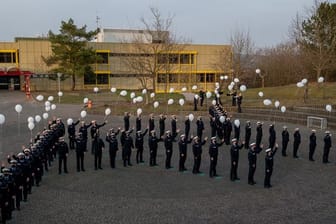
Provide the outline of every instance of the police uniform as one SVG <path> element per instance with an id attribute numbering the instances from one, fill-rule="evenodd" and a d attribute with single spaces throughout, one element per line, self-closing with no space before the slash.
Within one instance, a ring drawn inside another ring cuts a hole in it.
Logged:
<path id="1" fill-rule="evenodd" d="M 149 162 L 150 166 L 156 166 L 158 165 L 156 161 L 157 152 L 158 146 L 158 142 L 162 140 L 161 139 L 156 137 L 155 131 L 153 130 L 152 130 L 148 139 L 149 151 L 150 155 Z"/>
<path id="2" fill-rule="evenodd" d="M 75 137 L 76 131 L 76 125 L 79 124 L 80 120 L 76 121 L 78 122 L 73 122 L 69 125 L 68 126 L 68 130 L 69 144 L 69 148 L 71 149 L 75 149 L 75 141 L 76 135 Z"/>
<path id="3" fill-rule="evenodd" d="M 59 174 L 63 173 L 62 172 L 62 164 L 63 162 L 64 172 L 64 173 L 68 173 L 67 166 L 67 158 L 69 151 L 67 143 L 65 142 L 63 137 L 62 136 L 56 146 L 57 150 L 59 159 Z"/>
<path id="4" fill-rule="evenodd" d="M 254 179 L 254 174 L 256 169 L 257 161 L 257 155 L 262 149 L 263 148 L 258 148 L 256 147 L 256 143 L 251 143 L 249 148 L 248 155 L 249 168 L 248 177 L 248 184 L 252 185 L 256 184 L 256 183 Z"/>
<path id="5" fill-rule="evenodd" d="M 309 138 L 309 159 L 310 161 L 314 161 L 314 158 L 313 158 L 315 150 L 317 144 L 316 143 L 316 130 L 313 129 L 311 134 Z"/>
<path id="6" fill-rule="evenodd" d="M 155 123 L 154 116 L 155 115 L 151 114 L 149 120 L 149 127 L 148 125 L 149 129 L 149 133 L 150 132 L 154 130 L 155 130 Z"/>
<path id="7" fill-rule="evenodd" d="M 139 114 L 136 118 L 136 131 L 140 131 L 141 129 L 142 124 L 141 123 L 141 115 Z"/>
<path id="8" fill-rule="evenodd" d="M 294 158 L 298 158 L 298 156 L 297 151 L 298 153 L 299 146 L 301 142 L 301 136 L 298 128 L 296 128 L 294 134 L 293 150 L 293 156 Z"/>
<path id="9" fill-rule="evenodd" d="M 132 166 L 131 161 L 131 156 L 132 148 L 134 148 L 133 140 L 131 136 L 130 135 L 129 131 L 126 131 L 126 135 L 123 143 L 122 150 L 123 164 L 125 168 L 128 164 L 128 166 Z"/>
<path id="10" fill-rule="evenodd" d="M 100 169 L 102 169 L 102 163 L 101 165 L 102 157 L 102 152 L 105 147 L 105 145 L 103 141 L 99 136 L 99 132 L 97 132 L 96 136 L 94 138 L 92 145 L 93 145 L 94 159 L 94 166 L 95 170 Z"/>
<path id="11" fill-rule="evenodd" d="M 289 140 L 289 133 L 286 126 L 283 127 L 282 136 L 282 156 L 285 156 L 283 157 L 287 156 L 287 153 L 286 152 Z"/>
<path id="12" fill-rule="evenodd" d="M 185 132 L 184 132 L 186 137 L 188 138 L 189 137 L 190 129 L 190 123 L 191 123 L 189 119 L 189 116 L 186 116 L 185 119 L 185 123 L 184 121 L 185 125 Z"/>
<path id="13" fill-rule="evenodd" d="M 275 144 L 276 140 L 276 132 L 274 128 L 274 126 L 272 123 L 269 128 L 269 148 L 273 148 Z"/>
<path id="14" fill-rule="evenodd" d="M 127 131 L 129 130 L 130 126 L 130 114 L 127 112 L 125 112 L 124 121 L 124 130 Z"/>
<path id="15" fill-rule="evenodd" d="M 120 131 L 119 128 L 117 132 L 112 131 L 114 130 L 112 128 L 108 134 L 107 132 L 106 140 L 109 144 L 109 150 L 110 164 L 111 168 L 115 168 L 115 164 L 116 154 L 119 148 L 118 149 L 118 144 L 117 135 L 118 135 Z"/>
<path id="16" fill-rule="evenodd" d="M 251 130 L 251 125 L 250 121 L 247 121 L 245 127 L 245 149 L 248 149 L 249 148 L 249 144 L 251 136 L 251 132 L 252 128 Z"/>
<path id="17" fill-rule="evenodd" d="M 170 131 L 166 131 L 166 135 L 164 139 L 164 143 L 166 154 L 165 168 L 168 169 L 172 168 L 171 163 L 171 159 L 173 152 L 173 142 L 175 141 L 175 137 L 177 136 L 173 136 Z"/>
<path id="18" fill-rule="evenodd" d="M 231 159 L 231 164 L 230 177 L 231 181 L 240 180 L 238 177 L 237 173 L 239 158 L 239 150 L 244 146 L 242 145 L 238 145 L 237 140 L 235 137 L 233 140 L 232 138 L 232 143 L 230 151 Z"/>
<path id="19" fill-rule="evenodd" d="M 206 142 L 207 138 L 206 137 L 203 141 L 198 138 L 198 136 L 196 136 L 195 138 L 194 136 L 194 141 L 192 147 L 192 149 L 194 157 L 194 164 L 192 172 L 194 174 L 202 173 L 200 171 L 201 160 L 202 154 L 202 147 Z"/>
<path id="20" fill-rule="evenodd" d="M 197 131 L 197 135 L 199 139 L 202 139 L 202 137 L 204 129 L 204 122 L 202 121 L 202 117 L 198 117 L 197 122 L 196 120 Z M 189 137 L 187 136 L 186 136 L 187 138 Z"/>
<path id="21" fill-rule="evenodd" d="M 256 147 L 259 148 L 261 147 L 261 145 L 263 134 L 262 123 L 258 121 L 257 123 L 256 134 Z"/>
<path id="22" fill-rule="evenodd" d="M 266 188 L 270 188 L 272 187 L 271 182 L 271 178 L 273 171 L 274 160 L 274 156 L 278 148 L 276 145 L 274 149 L 269 148 L 264 152 L 266 152 L 265 161 L 265 172 L 264 187 Z"/>
<path id="23" fill-rule="evenodd" d="M 332 145 L 331 136 L 329 131 L 326 131 L 325 134 L 326 134 L 324 138 L 324 142 L 323 155 L 323 163 L 329 163 L 329 155 L 330 149 Z"/>
<path id="24" fill-rule="evenodd" d="M 159 135 L 160 137 L 164 135 L 165 131 L 165 122 L 166 118 L 162 113 L 159 118 L 159 131 L 160 129 Z"/>
<path id="25" fill-rule="evenodd" d="M 83 171 L 83 172 L 85 171 L 84 164 L 84 156 L 86 151 L 86 143 L 81 133 L 80 132 L 76 138 L 75 137 L 76 145 L 76 162 L 77 172 Z"/>
<path id="26" fill-rule="evenodd" d="M 178 143 L 179 147 L 179 170 L 180 172 L 185 171 L 187 170 L 185 166 L 185 162 L 187 157 L 187 145 L 191 143 L 192 140 L 191 139 L 187 140 L 186 136 L 183 134 L 182 134 Z"/>
<path id="27" fill-rule="evenodd" d="M 216 168 L 217 164 L 218 154 L 218 147 L 219 147 L 224 144 L 224 139 L 221 143 L 217 143 L 216 141 L 216 137 L 212 137 L 211 140 L 211 142 L 209 146 L 210 165 L 209 174 L 210 178 L 217 176 Z"/>

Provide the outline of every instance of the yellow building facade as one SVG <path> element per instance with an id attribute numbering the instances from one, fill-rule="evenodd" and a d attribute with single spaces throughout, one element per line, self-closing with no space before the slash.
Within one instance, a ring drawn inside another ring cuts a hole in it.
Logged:
<path id="1" fill-rule="evenodd" d="M 177 50 L 168 52 L 164 52 L 155 60 L 151 60 L 162 68 L 153 74 L 147 74 L 131 67 L 128 63 L 129 59 L 133 57 L 139 57 L 138 53 L 134 50 L 134 43 L 99 42 L 90 42 L 89 44 L 103 60 L 93 65 L 94 74 L 89 74 L 76 78 L 76 90 L 91 89 L 96 86 L 102 89 L 109 89 L 113 87 L 120 89 L 140 89 L 145 86 L 149 89 L 155 88 L 155 92 L 164 92 L 173 87 L 177 91 L 184 87 L 190 90 L 192 86 L 197 85 L 198 89 L 213 90 L 216 82 L 220 82 L 220 77 L 226 75 L 232 78 L 232 49 L 230 45 L 209 45 L 187 44 Z M 57 90 L 58 86 L 57 80 L 50 79 L 50 72 L 51 68 L 44 63 L 42 57 L 47 57 L 52 54 L 51 43 L 45 38 L 16 38 L 14 42 L 0 42 L 0 70 L 5 71 L 15 68 L 29 71 L 33 73 L 30 85 L 32 91 Z M 61 81 L 61 90 L 70 90 L 72 82 L 70 78 Z M 0 79 L 0 88 L 4 89 L 9 88 L 9 79 L 2 77 Z M 22 78 L 15 83 L 22 89 L 24 80 Z M 152 55 L 140 55 L 143 57 L 152 57 Z"/>

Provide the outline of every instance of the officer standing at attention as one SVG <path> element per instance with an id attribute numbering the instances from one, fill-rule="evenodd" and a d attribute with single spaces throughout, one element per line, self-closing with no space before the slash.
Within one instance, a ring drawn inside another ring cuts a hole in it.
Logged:
<path id="1" fill-rule="evenodd" d="M 233 181 L 240 180 L 240 179 L 237 174 L 238 165 L 239 159 L 239 150 L 243 147 L 244 143 L 240 145 L 239 146 L 238 142 L 236 138 L 233 138 L 231 142 L 232 142 L 230 153 L 231 155 L 231 166 L 230 177 L 231 181 Z"/>
<path id="2" fill-rule="evenodd" d="M 69 144 L 69 148 L 71 149 L 75 149 L 75 141 L 76 135 L 75 137 L 76 131 L 76 125 L 79 124 L 80 121 L 79 118 L 77 122 L 73 122 L 68 126 L 68 130 Z"/>
<path id="3" fill-rule="evenodd" d="M 84 155 L 86 151 L 85 140 L 83 138 L 82 133 L 78 133 L 78 134 L 75 139 L 76 143 L 76 156 L 77 172 L 83 171 L 83 172 L 85 171 L 84 166 Z"/>
<path id="4" fill-rule="evenodd" d="M 245 149 L 248 149 L 249 148 L 249 144 L 251 136 L 251 125 L 250 121 L 246 121 L 245 130 Z"/>
<path id="5" fill-rule="evenodd" d="M 124 115 L 124 130 L 127 131 L 129 130 L 130 126 L 130 113 L 129 112 L 125 112 Z"/>
<path id="6" fill-rule="evenodd" d="M 323 158 L 323 163 L 329 163 L 329 155 L 330 149 L 332 146 L 331 136 L 330 131 L 326 131 L 325 134 L 324 141 Z"/>
<path id="7" fill-rule="evenodd" d="M 282 156 L 286 157 L 287 155 L 287 153 L 286 152 L 289 140 L 289 133 L 286 126 L 283 126 L 282 137 Z"/>
<path id="8" fill-rule="evenodd" d="M 176 115 L 172 115 L 171 118 L 171 132 L 173 136 L 176 135 L 177 135 L 177 120 Z"/>
<path id="9" fill-rule="evenodd" d="M 264 152 L 266 152 L 265 161 L 265 175 L 264 184 L 264 188 L 270 188 L 272 187 L 271 182 L 271 178 L 273 171 L 274 160 L 274 156 L 278 148 L 278 145 L 276 144 L 274 149 L 269 148 Z"/>
<path id="10" fill-rule="evenodd" d="M 136 132 L 135 143 L 135 148 L 137 149 L 136 156 L 136 160 L 137 164 L 140 163 L 144 163 L 143 158 L 144 142 L 144 138 L 148 131 L 148 128 L 142 133 L 141 129 Z"/>
<path id="11" fill-rule="evenodd" d="M 208 138 L 206 136 L 202 142 L 202 139 L 201 141 L 197 135 L 196 137 L 195 135 L 194 140 L 192 147 L 194 158 L 194 164 L 192 172 L 194 174 L 202 173 L 200 171 L 201 160 L 202 154 L 202 147 L 206 142 Z"/>
<path id="12" fill-rule="evenodd" d="M 165 168 L 168 169 L 172 168 L 171 163 L 171 159 L 173 152 L 173 142 L 175 141 L 176 135 L 174 137 L 168 129 L 166 132 L 166 135 L 164 139 L 164 144 L 166 152 L 166 157 Z"/>
<path id="13" fill-rule="evenodd" d="M 158 146 L 158 142 L 162 140 L 161 139 L 156 137 L 155 130 L 152 130 L 148 139 L 149 150 L 150 154 L 150 166 L 156 166 L 158 165 L 156 161 L 157 151 Z"/>
<path id="14" fill-rule="evenodd" d="M 160 114 L 159 117 L 159 128 L 160 132 L 159 136 L 162 137 L 164 135 L 165 131 L 165 124 L 166 116 L 162 114 Z"/>
<path id="15" fill-rule="evenodd" d="M 106 140 L 109 144 L 109 150 L 110 164 L 111 168 L 115 169 L 115 164 L 116 154 L 118 150 L 118 144 L 117 135 L 118 135 L 120 131 L 120 127 L 116 132 L 112 129 L 108 132 L 106 136 Z"/>
<path id="16" fill-rule="evenodd" d="M 204 123 L 201 116 L 199 116 L 196 122 L 197 128 L 197 135 L 199 139 L 202 139 L 203 132 L 205 128 L 204 127 Z"/>
<path id="17" fill-rule="evenodd" d="M 187 138 L 189 137 L 190 127 L 190 123 L 191 123 L 189 119 L 189 116 L 185 116 L 185 123 L 184 121 L 185 125 L 185 134 Z"/>
<path id="18" fill-rule="evenodd" d="M 224 144 L 224 139 L 219 143 L 216 142 L 216 137 L 212 137 L 211 140 L 211 142 L 209 146 L 210 165 L 210 167 L 209 174 L 210 178 L 218 176 L 216 172 L 217 161 L 218 157 L 218 147 L 219 147 Z"/>
<path id="19" fill-rule="evenodd" d="M 185 135 L 186 134 L 182 134 L 178 143 L 179 145 L 179 171 L 182 172 L 188 170 L 185 167 L 185 163 L 187 156 L 187 145 L 191 143 L 193 137 L 192 135 L 190 140 L 189 138 L 189 141 Z"/>
<path id="20" fill-rule="evenodd" d="M 150 114 L 149 123 L 148 128 L 149 126 L 149 132 L 152 132 L 150 131 L 155 130 L 155 125 L 154 114 L 152 114 L 154 113 Z"/>
<path id="21" fill-rule="evenodd" d="M 269 148 L 273 148 L 275 144 L 276 140 L 276 132 L 274 128 L 274 124 L 271 124 L 269 128 Z"/>
<path id="22" fill-rule="evenodd" d="M 315 150 L 317 144 L 316 143 L 316 131 L 314 128 L 311 132 L 311 134 L 309 138 L 309 160 L 312 161 L 316 161 L 313 158 Z"/>
<path id="23" fill-rule="evenodd" d="M 138 114 L 136 118 L 136 131 L 140 131 L 141 129 L 142 124 L 141 123 L 141 114 Z"/>
<path id="24" fill-rule="evenodd" d="M 132 166 L 131 161 L 130 163 L 131 157 L 132 148 L 134 148 L 133 140 L 131 136 L 129 131 L 126 131 L 126 134 L 122 148 L 122 152 L 123 162 L 124 167 L 128 166 Z"/>
<path id="25" fill-rule="evenodd" d="M 64 169 L 64 173 L 68 173 L 67 166 L 67 158 L 69 151 L 67 143 L 64 141 L 64 137 L 60 137 L 59 140 L 59 141 L 56 146 L 56 149 L 58 153 L 59 161 L 59 174 L 63 173 L 62 172 L 62 164 L 63 162 Z"/>
<path id="26" fill-rule="evenodd" d="M 301 142 L 301 137 L 300 133 L 299 128 L 296 128 L 294 134 L 293 150 L 293 157 L 295 158 L 299 158 L 297 154 L 299 147 L 299 146 Z"/>
<path id="27" fill-rule="evenodd" d="M 256 147 L 260 148 L 261 147 L 261 143 L 263 135 L 262 123 L 259 121 L 257 122 L 256 135 Z"/>
<path id="28" fill-rule="evenodd" d="M 248 155 L 249 166 L 248 179 L 248 184 L 253 185 L 257 184 L 256 183 L 254 180 L 254 174 L 256 169 L 257 159 L 257 154 L 261 152 L 262 148 L 263 147 L 259 148 L 256 147 L 256 143 L 251 143 L 249 148 Z"/>
<path id="29" fill-rule="evenodd" d="M 105 145 L 102 139 L 100 138 L 99 133 L 99 129 L 97 129 L 97 131 L 94 137 L 93 144 L 92 142 L 93 147 L 94 157 L 94 164 L 95 170 L 100 169 L 102 169 L 101 163 L 102 157 L 102 151 L 104 150 L 105 146 Z"/>

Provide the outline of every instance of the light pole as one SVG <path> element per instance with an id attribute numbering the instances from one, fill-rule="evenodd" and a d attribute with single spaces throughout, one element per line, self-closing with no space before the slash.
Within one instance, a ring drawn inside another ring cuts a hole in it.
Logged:
<path id="1" fill-rule="evenodd" d="M 57 73 L 58 81 L 58 94 L 59 102 L 60 104 L 60 100 L 62 93 L 61 95 L 60 86 L 60 79 L 62 75 L 62 73 Z"/>
<path id="2" fill-rule="evenodd" d="M 264 76 L 261 72 L 261 71 L 258 67 L 256 70 L 256 74 L 261 78 L 262 82 L 262 88 L 264 88 Z"/>

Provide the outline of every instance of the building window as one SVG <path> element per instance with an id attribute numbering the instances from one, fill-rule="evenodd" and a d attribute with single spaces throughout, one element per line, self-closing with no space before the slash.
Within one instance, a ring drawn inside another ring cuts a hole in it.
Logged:
<path id="1" fill-rule="evenodd" d="M 210 73 L 206 74 L 206 82 L 215 82 L 215 74 L 213 73 Z"/>
<path id="2" fill-rule="evenodd" d="M 177 54 L 169 54 L 169 64 L 178 64 L 179 62 L 179 55 Z"/>
<path id="3" fill-rule="evenodd" d="M 169 74 L 169 83 L 178 83 L 178 74 Z"/>
<path id="4" fill-rule="evenodd" d="M 16 63 L 16 53 L 14 52 L 0 52 L 0 63 Z"/>
<path id="5" fill-rule="evenodd" d="M 199 82 L 203 82 L 204 83 L 206 79 L 205 78 L 205 74 L 203 73 L 199 73 L 201 74 L 197 74 L 196 77 L 197 80 L 195 81 Z"/>
<path id="6" fill-rule="evenodd" d="M 104 53 L 103 52 L 99 52 L 98 54 L 97 52 L 98 59 L 97 64 L 108 64 L 109 54 L 108 52 Z"/>
<path id="7" fill-rule="evenodd" d="M 96 75 L 97 79 L 97 84 L 108 84 L 109 82 L 109 75 L 107 74 L 98 74 Z"/>
<path id="8" fill-rule="evenodd" d="M 189 83 L 189 76 L 191 75 L 187 74 L 180 74 L 180 83 Z"/>
<path id="9" fill-rule="evenodd" d="M 166 83 L 167 78 L 166 80 L 166 74 L 158 74 L 157 79 L 157 83 Z"/>
<path id="10" fill-rule="evenodd" d="M 183 64 L 191 64 L 190 61 L 190 56 L 192 55 L 188 54 L 181 54 L 180 57 L 180 63 Z"/>
<path id="11" fill-rule="evenodd" d="M 167 64 L 168 58 L 168 54 L 159 54 L 158 57 L 158 64 Z"/>

